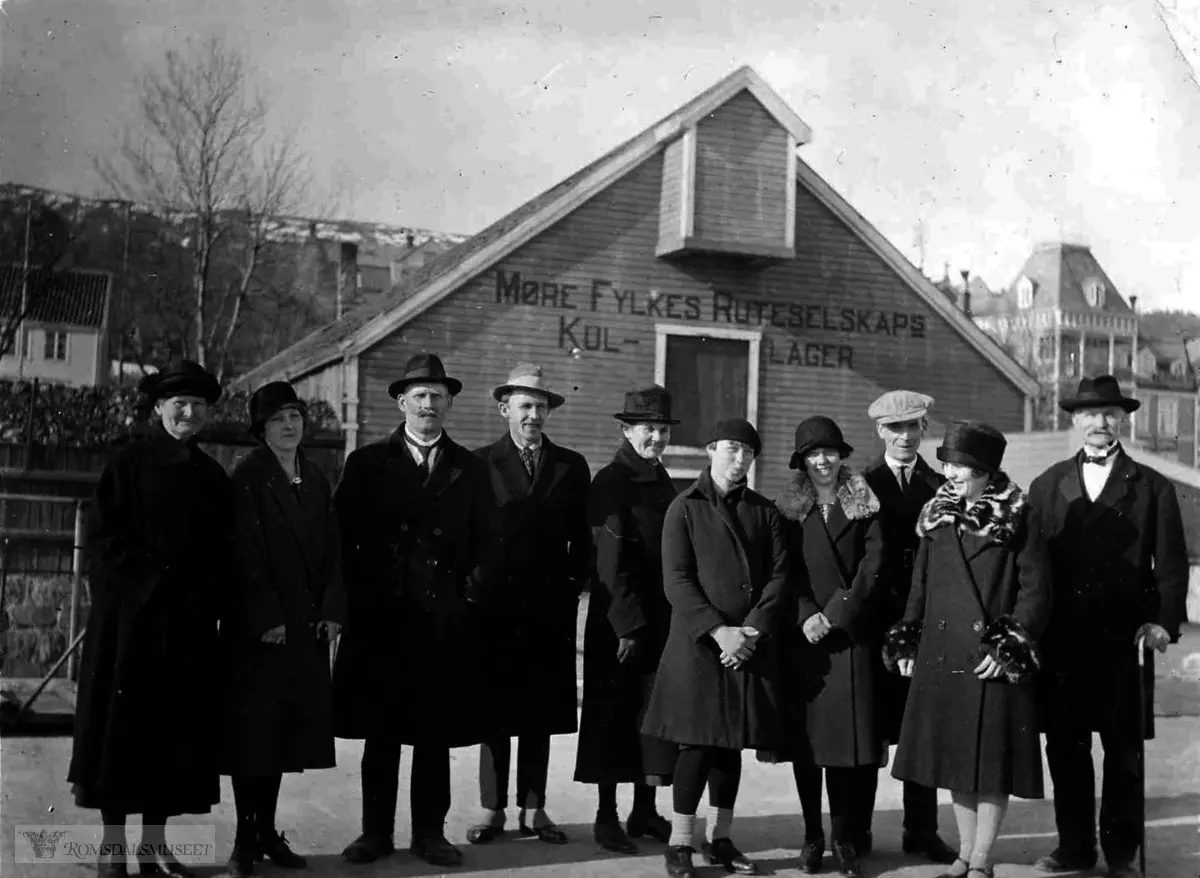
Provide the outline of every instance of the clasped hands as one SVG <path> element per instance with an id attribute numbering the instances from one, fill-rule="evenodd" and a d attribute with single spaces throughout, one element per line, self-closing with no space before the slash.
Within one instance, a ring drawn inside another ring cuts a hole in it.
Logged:
<path id="1" fill-rule="evenodd" d="M 263 643 L 274 645 L 282 645 L 286 643 L 286 625 L 279 625 L 268 630 L 263 634 L 261 639 Z M 338 623 L 327 620 L 323 620 L 317 624 L 317 634 L 331 641 L 338 637 L 341 627 Z"/>
<path id="2" fill-rule="evenodd" d="M 760 630 L 746 626 L 727 626 L 721 625 L 709 633 L 721 649 L 721 662 L 724 667 L 739 670 L 753 655 L 761 634 Z"/>

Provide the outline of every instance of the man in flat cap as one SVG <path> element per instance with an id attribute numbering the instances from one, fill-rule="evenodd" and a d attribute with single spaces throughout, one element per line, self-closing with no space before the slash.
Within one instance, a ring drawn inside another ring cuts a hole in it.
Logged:
<path id="1" fill-rule="evenodd" d="M 487 606 L 486 553 L 493 547 L 487 477 L 476 456 L 449 438 L 442 425 L 462 384 L 447 374 L 438 356 L 430 354 L 412 357 L 390 389 L 405 422 L 388 437 L 350 453 L 334 498 L 343 542 L 343 568 L 349 613 L 333 671 L 335 735 L 342 738 L 365 739 L 361 766 L 363 802 L 362 834 L 343 851 L 344 860 L 361 865 L 392 853 L 402 744 L 412 747 L 411 789 L 412 852 L 436 867 L 460 865 L 462 853 L 444 837 L 444 822 L 450 806 L 450 748 L 476 745 L 485 739 L 481 643 Z"/>
<path id="2" fill-rule="evenodd" d="M 1045 660 L 1038 682 L 1042 693 L 1047 762 L 1053 783 L 1058 846 L 1037 862 L 1038 869 L 1055 873 L 1091 870 L 1098 858 L 1092 735 L 1098 731 L 1104 752 L 1103 779 L 1098 842 L 1113 878 L 1141 876 L 1133 864 L 1144 830 L 1144 775 L 1140 764 L 1141 738 L 1154 738 L 1152 659 L 1139 669 L 1137 643 L 1161 652 L 1179 639 L 1181 623 L 1186 620 L 1187 551 L 1179 506 L 1173 484 L 1151 467 L 1135 462 L 1119 443 L 1130 414 L 1140 408 L 1139 400 L 1125 397 L 1115 376 L 1082 379 L 1075 397 L 1061 402 L 1080 434 L 1083 446 L 1075 456 L 1055 464 L 1031 483 L 1029 494 L 1048 540 L 1055 589 L 1050 623 L 1041 640 Z M 1139 704 L 1138 673 L 1144 673 L 1145 703 Z"/>
<path id="3" fill-rule="evenodd" d="M 913 575 L 913 564 L 919 543 L 915 525 L 923 507 L 946 480 L 920 457 L 919 450 L 928 425 L 928 412 L 935 401 L 929 396 L 902 388 L 885 393 L 870 405 L 868 412 L 884 445 L 883 453 L 868 466 L 864 476 L 879 500 L 886 556 L 883 569 L 892 597 L 884 627 L 888 628 L 903 616 Z M 958 854 L 938 834 L 937 790 L 906 781 L 903 786 L 903 827 L 902 846 L 905 853 L 924 855 L 935 863 L 952 864 Z M 882 676 L 884 739 L 897 742 L 910 680 L 898 675 Z M 870 832 L 862 842 L 863 851 L 871 848 Z"/>
<path id="4" fill-rule="evenodd" d="M 494 529 L 501 535 L 502 550 L 494 573 L 501 598 L 490 627 L 489 670 L 483 672 L 492 700 L 493 716 L 500 728 L 481 748 L 479 778 L 483 819 L 467 832 L 470 843 L 486 844 L 503 833 L 508 797 L 511 738 L 517 736 L 516 799 L 519 831 L 549 844 L 564 844 L 568 839 L 545 812 L 550 736 L 577 731 L 576 639 L 578 599 L 590 576 L 592 543 L 587 511 L 590 470 L 583 455 L 554 443 L 544 434 L 546 420 L 566 399 L 551 390 L 540 366 L 522 363 L 492 393 L 508 431 L 495 443 L 476 450 L 486 469 L 493 498 Z"/>

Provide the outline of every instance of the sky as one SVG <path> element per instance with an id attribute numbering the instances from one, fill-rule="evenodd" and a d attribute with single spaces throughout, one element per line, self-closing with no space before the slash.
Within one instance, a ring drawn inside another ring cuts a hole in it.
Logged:
<path id="1" fill-rule="evenodd" d="M 86 194 L 105 194 L 92 166 L 137 118 L 135 77 L 185 39 L 215 33 L 248 52 L 257 84 L 272 101 L 275 125 L 295 128 L 313 169 L 313 200 L 348 218 L 472 234 L 648 126 L 743 64 L 752 65 L 815 132 L 799 154 L 915 263 L 917 224 L 925 226 L 925 272 L 938 279 L 947 263 L 954 278 L 965 268 L 994 286 L 1012 283 L 1035 241 L 1065 241 L 1088 244 L 1122 294 L 1140 296 L 1139 308 L 1200 308 L 1200 90 L 1188 58 L 1200 65 L 1200 0 L 1042 0 L 641 0 L 493 2 L 451 0 L 0 0 L 0 179 Z"/>

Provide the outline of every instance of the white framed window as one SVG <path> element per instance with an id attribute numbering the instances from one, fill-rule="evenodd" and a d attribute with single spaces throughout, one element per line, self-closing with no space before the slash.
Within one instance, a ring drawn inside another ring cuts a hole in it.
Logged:
<path id="1" fill-rule="evenodd" d="M 1157 436 L 1164 438 L 1178 438 L 1178 399 L 1172 397 L 1158 396 Z"/>
<path id="2" fill-rule="evenodd" d="M 1142 399 L 1142 404 L 1135 414 L 1135 420 L 1136 430 L 1139 435 L 1144 436 L 1149 435 L 1150 431 L 1150 402 L 1152 398 Z"/>
<path id="3" fill-rule="evenodd" d="M 1033 302 L 1033 283 L 1028 277 L 1022 276 L 1018 281 L 1016 287 L 1018 307 L 1024 309 L 1032 308 Z"/>
<path id="4" fill-rule="evenodd" d="M 655 382 L 666 388 L 672 395 L 673 415 L 682 422 L 672 428 L 672 445 L 665 450 L 668 455 L 682 455 L 704 458 L 708 430 L 719 420 L 730 417 L 742 417 L 757 425 L 761 331 L 673 324 L 655 324 Z M 682 471 L 668 470 L 673 478 L 686 478 Z M 749 478 L 753 486 L 754 472 L 753 466 Z"/>
<path id="5" fill-rule="evenodd" d="M 1105 297 L 1106 291 L 1103 282 L 1097 278 L 1088 278 L 1083 285 L 1083 289 L 1087 303 L 1090 307 L 1097 308 L 1103 308 L 1105 305 Z"/>
<path id="6" fill-rule="evenodd" d="M 68 357 L 68 333 L 61 330 L 45 329 L 43 333 L 43 360 L 66 361 Z"/>

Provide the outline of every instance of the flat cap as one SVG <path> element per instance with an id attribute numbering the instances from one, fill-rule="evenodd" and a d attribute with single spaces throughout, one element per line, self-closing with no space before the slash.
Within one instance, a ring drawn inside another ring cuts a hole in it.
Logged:
<path id="1" fill-rule="evenodd" d="M 906 390 L 895 390 L 884 394 L 874 401 L 868 409 L 868 415 L 879 424 L 896 423 L 913 420 L 926 416 L 929 408 L 933 405 L 935 399 L 926 395 Z"/>

